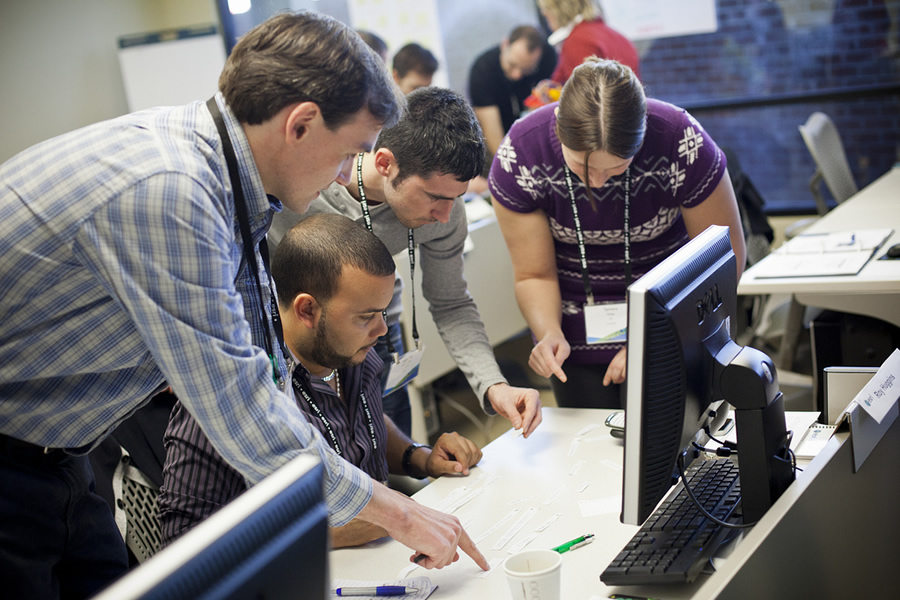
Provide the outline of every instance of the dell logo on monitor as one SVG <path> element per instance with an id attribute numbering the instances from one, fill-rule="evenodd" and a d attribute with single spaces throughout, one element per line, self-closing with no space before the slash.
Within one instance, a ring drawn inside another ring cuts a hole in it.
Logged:
<path id="1" fill-rule="evenodd" d="M 698 319 L 698 323 L 702 323 L 708 316 L 712 314 L 715 310 L 722 302 L 721 296 L 716 285 L 715 285 L 705 293 L 702 299 L 698 301 L 696 306 Z"/>

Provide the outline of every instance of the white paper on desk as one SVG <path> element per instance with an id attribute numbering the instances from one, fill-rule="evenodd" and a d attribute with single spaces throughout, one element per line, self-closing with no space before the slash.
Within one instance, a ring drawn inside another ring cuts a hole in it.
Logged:
<path id="1" fill-rule="evenodd" d="M 578 503 L 582 518 L 611 514 L 617 514 L 621 512 L 622 506 L 622 500 L 620 496 L 613 496 L 609 497 L 589 500 L 580 500 Z"/>
<path id="2" fill-rule="evenodd" d="M 898 379 L 900 375 L 900 350 L 896 349 L 882 365 L 872 378 L 855 397 L 854 401 L 879 423 L 883 421 L 888 412 L 900 397 L 900 383 Z"/>
<path id="3" fill-rule="evenodd" d="M 805 436 L 809 428 L 815 423 L 821 413 L 817 411 L 786 411 L 785 416 L 786 426 L 786 430 L 793 432 L 790 445 L 791 450 L 796 451 L 801 441 Z"/>
<path id="4" fill-rule="evenodd" d="M 758 263 L 754 271 L 755 278 L 761 279 L 797 277 L 835 276 L 850 276 L 858 274 L 872 256 L 871 252 L 854 252 L 811 254 L 783 254 L 773 253 Z"/>
<path id="5" fill-rule="evenodd" d="M 333 579 L 331 583 L 331 598 L 342 598 L 336 594 L 336 588 L 347 587 L 404 586 L 417 589 L 416 593 L 393 596 L 396 598 L 410 600 L 425 600 L 430 596 L 438 586 L 434 584 L 429 577 L 417 577 L 408 579 L 396 580 L 377 580 L 373 581 L 363 580 Z M 354 596 L 354 598 L 369 599 L 377 599 L 382 597 L 373 595 L 369 596 Z"/>
<path id="6" fill-rule="evenodd" d="M 785 420 L 786 430 L 793 431 L 793 435 L 790 446 L 791 450 L 795 450 L 811 425 L 816 421 L 820 414 L 818 411 L 785 411 Z M 738 444 L 737 433 L 737 427 L 732 427 L 728 433 L 722 441 L 729 442 L 734 444 Z M 720 446 L 717 442 L 710 440 L 705 447 L 707 451 L 714 452 Z"/>
<path id="7" fill-rule="evenodd" d="M 772 278 L 856 275 L 872 257 L 875 252 L 894 231 L 890 229 L 869 229 L 819 234 L 801 234 L 785 243 L 781 247 L 753 267 L 753 276 L 758 279 Z"/>
<path id="8" fill-rule="evenodd" d="M 867 251 L 871 252 L 877 249 L 894 230 L 885 227 L 884 229 L 869 229 L 822 233 L 807 233 L 798 235 L 787 242 L 775 252 L 793 254 L 798 254 Z"/>
<path id="9" fill-rule="evenodd" d="M 809 459 L 815 458 L 824 447 L 836 429 L 836 425 L 826 425 L 815 423 L 810 426 L 804 435 L 800 436 L 795 433 L 795 439 L 800 438 L 801 440 L 795 451 L 796 458 Z"/>

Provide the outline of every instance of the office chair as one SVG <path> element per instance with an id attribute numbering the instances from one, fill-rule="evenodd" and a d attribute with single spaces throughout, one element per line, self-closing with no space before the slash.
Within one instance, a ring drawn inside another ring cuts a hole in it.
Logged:
<path id="1" fill-rule="evenodd" d="M 819 216 L 826 214 L 830 209 L 821 192 L 821 184 L 824 183 L 837 203 L 841 203 L 858 191 L 858 187 L 853 177 L 840 135 L 832 120 L 824 113 L 818 111 L 811 114 L 805 123 L 798 126 L 802 138 L 817 168 L 809 181 L 810 190 L 814 198 Z M 793 238 L 817 220 L 818 216 L 799 220 L 786 229 L 785 234 L 787 239 Z"/>
<path id="2" fill-rule="evenodd" d="M 842 203 L 858 191 L 858 187 L 853 177 L 840 135 L 832 120 L 825 113 L 817 111 L 811 114 L 805 123 L 797 126 L 802 138 L 816 165 L 816 169 L 810 180 L 809 185 L 814 198 L 819 216 L 826 214 L 830 209 L 823 196 L 820 189 L 823 182 L 837 203 Z M 805 309 L 792 294 L 787 302 L 787 312 L 776 364 L 780 369 L 791 370 L 801 331 L 804 329 Z M 787 240 L 793 238 L 817 220 L 818 216 L 798 221 L 786 229 L 785 234 Z"/>
<path id="3" fill-rule="evenodd" d="M 113 490 L 115 497 L 115 517 L 121 528 L 124 522 L 123 535 L 127 546 L 138 563 L 142 563 L 159 550 L 162 544 L 157 504 L 158 486 L 134 465 L 127 450 L 121 447 L 122 457 L 113 476 Z"/>
<path id="4" fill-rule="evenodd" d="M 817 167 L 816 171 L 810 181 L 810 188 L 815 198 L 819 215 L 827 213 L 829 209 L 820 191 L 820 182 L 824 182 L 837 203 L 842 202 L 858 192 L 858 187 L 853 177 L 839 132 L 830 118 L 823 112 L 813 112 L 805 123 L 799 126 L 800 133 Z"/>

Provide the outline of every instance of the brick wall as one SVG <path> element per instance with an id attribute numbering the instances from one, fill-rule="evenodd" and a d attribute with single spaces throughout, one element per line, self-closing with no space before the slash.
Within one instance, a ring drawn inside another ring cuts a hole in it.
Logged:
<path id="1" fill-rule="evenodd" d="M 859 87 L 900 83 L 900 45 L 897 21 L 900 17 L 900 0 L 717 0 L 718 31 L 714 33 L 656 40 L 644 47 L 641 70 L 649 95 L 696 109 L 691 110 L 720 145 L 732 147 L 773 213 L 814 208 L 807 181 L 815 168 L 797 129 L 814 110 L 826 112 L 838 126 L 856 181 L 861 188 L 889 169 L 900 155 L 900 97 L 896 94 L 860 95 L 845 99 L 826 101 L 801 97 Z M 698 107 L 713 100 L 772 98 L 784 97 L 784 104 L 723 110 Z"/>

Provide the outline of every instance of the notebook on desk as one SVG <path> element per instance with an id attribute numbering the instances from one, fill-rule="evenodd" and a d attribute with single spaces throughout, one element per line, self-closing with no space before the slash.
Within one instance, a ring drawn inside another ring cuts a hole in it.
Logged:
<path id="1" fill-rule="evenodd" d="M 788 241 L 756 265 L 753 270 L 756 279 L 775 278 L 831 276 L 850 276 L 858 274 L 894 230 L 886 229 L 864 229 L 838 232 L 801 234 Z"/>

